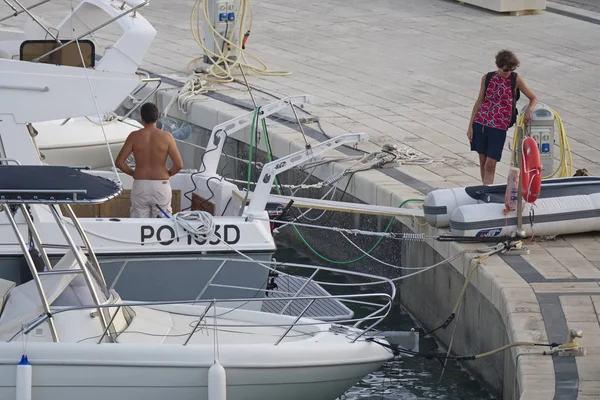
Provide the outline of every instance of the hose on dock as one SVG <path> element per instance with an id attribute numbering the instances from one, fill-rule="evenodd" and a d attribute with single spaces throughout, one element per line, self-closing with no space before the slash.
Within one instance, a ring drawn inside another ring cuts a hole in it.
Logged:
<path id="1" fill-rule="evenodd" d="M 477 269 L 482 263 L 484 261 L 493 255 L 497 254 L 506 250 L 511 247 L 517 247 L 519 243 L 512 243 L 506 242 L 499 245 L 493 250 L 477 258 L 477 260 L 473 266 L 471 267 L 463 285 L 460 293 L 455 304 L 451 313 L 444 323 L 433 329 L 423 334 L 423 336 L 427 336 L 441 329 L 447 329 L 448 327 L 455 318 L 459 308 L 466 294 L 467 289 L 471 279 L 474 273 Z"/>
<path id="2" fill-rule="evenodd" d="M 392 351 L 394 355 L 406 354 L 407 355 L 422 357 L 428 359 L 446 360 L 465 361 L 473 361 L 491 356 L 514 347 L 525 346 L 531 346 L 548 347 L 552 348 L 562 346 L 562 344 L 556 343 L 517 342 L 514 342 L 486 352 L 474 355 L 464 356 L 453 356 L 436 353 L 421 353 L 406 349 L 394 344 L 383 343 L 374 338 L 367 338 L 366 340 L 380 345 Z"/>
<path id="3" fill-rule="evenodd" d="M 509 241 L 515 239 L 510 236 L 498 236 L 494 237 L 478 236 L 458 236 L 446 235 L 442 235 L 435 238 L 436 241 L 443 242 L 471 243 L 501 243 Z"/>
<path id="4" fill-rule="evenodd" d="M 251 0 L 241 0 L 240 9 L 241 15 L 233 22 L 225 21 L 226 29 L 224 34 L 220 33 L 211 22 L 208 0 L 195 0 L 190 17 L 190 30 L 195 41 L 203 50 L 205 55 L 210 59 L 211 65 L 206 72 L 211 80 L 220 83 L 234 82 L 233 69 L 237 67 L 245 68 L 262 75 L 273 76 L 287 76 L 292 75 L 290 71 L 268 69 L 267 65 L 257 57 L 249 53 L 246 48 L 252 28 L 253 20 Z M 205 46 L 200 24 L 201 18 L 205 19 L 203 23 L 207 26 L 214 41 L 222 41 L 222 46 L 215 52 Z M 189 65 L 196 62 L 203 57 L 197 57 L 190 61 Z M 255 61 L 259 66 L 250 64 L 249 58 Z M 236 57 L 232 57 L 236 49 L 239 55 Z"/>

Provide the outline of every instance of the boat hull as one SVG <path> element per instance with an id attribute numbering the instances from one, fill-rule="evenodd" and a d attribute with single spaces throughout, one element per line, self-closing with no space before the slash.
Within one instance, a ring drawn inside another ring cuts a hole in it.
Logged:
<path id="1" fill-rule="evenodd" d="M 31 343 L 28 349 L 28 357 L 33 367 L 33 398 L 48 400 L 81 399 L 92 400 L 105 400 L 109 398 L 133 400 L 162 400 L 166 399 L 187 400 L 208 400 L 208 370 L 212 363 L 212 346 L 136 345 L 110 344 L 94 345 L 46 344 L 45 348 Z M 284 345 L 234 346 L 229 352 L 226 346 L 220 346 L 220 361 L 225 369 L 227 386 L 226 393 L 228 400 L 332 400 L 338 397 L 368 374 L 380 368 L 392 356 L 373 342 L 368 347 L 364 342 L 355 344 L 347 343 L 316 351 L 315 344 L 304 343 L 289 350 Z M 11 351 L 2 350 L 0 370 L 0 398 L 15 398 L 15 386 L 16 366 L 23 348 L 19 344 Z M 78 352 L 77 346 L 86 348 Z"/>
<path id="2" fill-rule="evenodd" d="M 117 120 L 100 124 L 100 120 L 96 117 L 76 117 L 66 121 L 56 120 L 35 123 L 34 127 L 38 133 L 35 139 L 37 145 L 44 158 L 44 162 L 50 165 L 87 166 L 93 169 L 102 169 L 112 166 L 112 161 L 106 143 L 108 142 L 113 157 L 116 158 L 126 139 L 130 133 L 142 127 L 136 120 L 128 119 L 123 121 Z"/>
<path id="3" fill-rule="evenodd" d="M 426 220 L 432 226 L 439 228 L 449 227 L 452 215 L 459 207 L 480 204 L 492 204 L 503 205 L 506 189 L 506 184 L 497 184 L 434 190 L 426 195 L 423 208 Z M 548 179 L 543 180 L 539 199 L 600 193 L 600 177 L 581 176 L 568 178 Z"/>
<path id="4" fill-rule="evenodd" d="M 40 148 L 41 153 L 44 155 L 44 162 L 50 165 L 85 166 L 95 169 L 102 169 L 110 167 L 112 164 L 106 144 L 99 144 L 97 145 L 84 145 L 72 147 L 50 147 Z M 110 143 L 110 149 L 115 159 L 124 144 L 124 140 L 122 141 Z"/>
<path id="5" fill-rule="evenodd" d="M 522 228 L 527 236 L 549 236 L 580 233 L 600 230 L 600 192 L 590 195 L 556 197 L 537 200 L 534 206 L 527 203 L 524 207 L 522 217 Z M 455 210 L 450 221 L 450 225 L 453 235 L 460 236 L 480 236 L 491 237 L 508 235 L 517 229 L 517 215 L 516 210 L 505 215 L 503 204 L 490 203 L 462 206 Z"/>

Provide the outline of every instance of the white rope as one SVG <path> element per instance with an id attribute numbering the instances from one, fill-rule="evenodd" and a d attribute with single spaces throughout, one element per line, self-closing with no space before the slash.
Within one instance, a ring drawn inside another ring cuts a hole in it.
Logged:
<path id="1" fill-rule="evenodd" d="M 466 254 L 478 253 L 480 255 L 475 258 L 479 258 L 499 253 L 505 249 L 505 245 L 501 242 L 490 252 L 488 247 L 480 249 L 466 250 L 460 252 L 453 256 L 443 260 L 433 265 L 426 267 L 424 267 L 413 273 L 395 278 L 391 279 L 390 280 L 395 282 L 413 276 L 417 275 L 432 269 L 451 262 Z M 281 273 L 281 271 L 275 269 L 270 266 L 252 258 L 238 250 L 226 242 L 222 242 L 231 250 L 237 253 L 243 258 L 253 261 L 267 269 Z M 377 285 L 385 282 L 384 280 L 371 282 L 361 283 L 362 286 L 373 285 Z M 332 285 L 337 285 L 332 283 L 320 282 L 321 281 L 313 281 L 320 284 L 322 283 Z M 344 284 L 336 284 L 339 285 L 344 287 Z M 286 263 L 282 263 L 281 265 L 286 265 Z"/>
<path id="2" fill-rule="evenodd" d="M 431 164 L 434 162 L 441 162 L 445 160 L 442 158 L 437 159 L 426 156 L 422 153 L 415 150 L 407 146 L 397 150 L 392 151 L 397 157 L 394 162 L 401 165 L 424 165 Z"/>
<path id="3" fill-rule="evenodd" d="M 334 185 L 341 180 L 347 175 L 379 167 L 394 161 L 394 156 L 384 152 L 375 152 L 362 157 L 356 162 L 349 167 L 328 177 L 322 181 L 314 184 L 281 184 L 277 185 L 273 184 L 273 187 L 278 186 L 282 188 L 295 190 L 304 189 L 318 189 Z M 228 181 L 234 183 L 247 183 L 247 181 L 230 178 L 224 178 Z M 250 183 L 256 185 L 255 181 Z"/>
<path id="4" fill-rule="evenodd" d="M 201 75 L 194 73 L 188 77 L 184 84 L 170 101 L 166 107 L 163 115 L 167 116 L 171 107 L 176 101 L 180 111 L 184 114 L 188 113 L 191 103 L 200 99 L 196 98 L 200 95 L 205 94 L 213 90 L 205 79 L 202 79 Z"/>
<path id="5" fill-rule="evenodd" d="M 225 158 L 234 160 L 255 166 L 258 170 L 262 169 L 264 164 L 260 162 L 250 161 L 246 159 L 239 158 L 225 153 L 221 153 L 220 157 L 225 157 Z M 192 147 L 197 148 L 204 150 L 208 149 L 207 148 L 203 146 L 202 146 L 179 139 L 175 138 L 175 141 Z M 247 183 L 247 180 L 241 181 L 242 180 L 238 181 L 242 183 Z"/>
<path id="6" fill-rule="evenodd" d="M 197 239 L 205 239 L 213 237 L 216 227 L 213 216 L 209 213 L 205 211 L 183 211 L 173 215 L 173 218 L 175 226 L 176 236 L 178 236 L 178 227 L 182 228 L 187 233 L 193 236 Z M 190 221 L 199 222 L 201 223 L 197 225 L 192 225 Z"/>
<path id="7" fill-rule="evenodd" d="M 426 236 L 425 234 L 411 233 L 389 233 L 383 232 L 365 231 L 357 229 L 350 229 L 324 226 L 294 222 L 285 222 L 285 225 L 291 225 L 322 229 L 331 231 L 344 233 L 354 235 L 374 236 L 400 240 L 413 241 L 423 241 L 426 239 L 435 239 L 439 236 Z M 252 216 L 253 219 L 281 223 L 283 221 L 272 219 Z"/>
<path id="8" fill-rule="evenodd" d="M 84 71 L 92 96 L 96 110 L 99 121 L 102 121 L 103 119 L 99 110 L 98 103 L 97 105 L 96 95 L 93 88 L 91 80 L 88 73 L 86 64 L 85 63 L 79 41 L 76 36 L 75 40 L 76 40 L 78 50 Z M 106 133 L 104 128 L 104 124 L 100 124 L 101 129 L 104 137 L 105 142 L 110 158 L 113 171 L 120 186 L 122 187 L 122 182 L 119 175 L 114 159 Z"/>
<path id="9" fill-rule="evenodd" d="M 328 210 L 323 210 L 319 216 L 314 218 L 310 217 L 307 216 L 308 213 L 314 209 L 312 208 L 311 208 L 300 214 L 300 217 L 296 218 L 296 220 L 299 220 L 300 218 L 304 218 L 309 221 L 315 222 L 317 221 L 325 215 Z M 330 197 L 329 201 L 333 201 L 333 199 L 335 195 L 337 187 L 333 186 L 321 199 L 325 199 L 324 198 L 331 193 L 331 197 Z"/>
<path id="10" fill-rule="evenodd" d="M 114 122 L 118 121 L 119 116 L 114 112 L 109 112 L 105 114 L 104 114 L 102 119 L 101 117 L 100 122 L 97 122 L 93 120 L 87 116 L 85 118 L 90 122 L 97 125 L 107 125 Z"/>
<path id="11" fill-rule="evenodd" d="M 420 274 L 432 269 L 448 263 L 458 258 L 464 254 L 468 253 L 469 251 L 464 251 L 452 257 L 448 258 L 428 267 L 426 267 L 418 271 L 392 279 L 391 280 L 395 282 Z M 484 253 L 477 257 L 478 258 L 489 256 L 499 253 L 505 249 L 504 243 L 500 243 L 491 251 Z M 472 251 L 473 252 L 480 252 L 481 250 Z"/>
<path id="12" fill-rule="evenodd" d="M 348 241 L 348 242 L 362 253 L 368 257 L 381 264 L 392 268 L 406 270 L 421 270 L 427 267 L 404 267 L 388 263 L 374 257 L 362 249 L 343 233 L 340 234 Z"/>

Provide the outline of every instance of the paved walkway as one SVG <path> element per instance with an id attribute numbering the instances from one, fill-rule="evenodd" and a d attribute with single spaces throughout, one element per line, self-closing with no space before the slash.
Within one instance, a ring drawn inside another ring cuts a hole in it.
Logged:
<path id="1" fill-rule="evenodd" d="M 254 5 L 254 25 L 247 49 L 273 68 L 293 71 L 290 77 L 269 77 L 252 74 L 249 78 L 251 84 L 276 95 L 313 94 L 313 103 L 306 109 L 318 117 L 326 135 L 363 131 L 370 134 L 371 143 L 362 146 L 372 151 L 389 142 L 412 147 L 428 156 L 444 160 L 426 166 L 402 166 L 399 170 L 406 179 L 372 178 L 393 193 L 386 192 L 388 205 L 396 205 L 394 193 L 401 199 L 415 193 L 422 196 L 431 188 L 465 186 L 480 182 L 476 154 L 469 151 L 465 132 L 481 75 L 493 69 L 494 54 L 504 46 L 516 51 L 521 60 L 520 72 L 541 102 L 547 103 L 561 115 L 569 137 L 576 168 L 586 167 L 592 174 L 600 175 L 600 88 L 597 84 L 600 73 L 600 25 L 548 12 L 532 16 L 510 17 L 444 0 L 285 0 L 259 0 Z M 512 327 L 511 337 L 517 340 L 547 339 L 563 342 L 567 327 L 584 329 L 588 357 L 556 361 L 542 356 L 518 359 L 527 400 L 557 398 L 600 399 L 600 235 L 575 235 L 550 241 L 529 243 L 531 254 L 526 256 L 494 257 L 478 270 L 474 285 L 495 304 Z M 187 63 L 201 54 L 190 33 L 189 20 L 192 2 L 180 0 L 153 1 L 144 14 L 160 32 L 143 66 L 153 72 L 178 77 L 184 76 Z M 40 7 L 38 12 L 51 22 L 56 22 L 70 2 L 61 0 Z M 499 168 L 499 181 L 504 181 L 511 155 L 507 147 Z M 597 1 L 577 0 L 579 7 L 594 7 Z M 115 37 L 108 30 L 98 37 Z M 229 94 L 233 89 L 218 88 Z M 239 91 L 235 96 L 248 97 Z"/>
<path id="2" fill-rule="evenodd" d="M 595 12 L 600 12 L 600 0 L 554 0 L 553 2 L 582 9 L 583 10 L 587 10 Z"/>

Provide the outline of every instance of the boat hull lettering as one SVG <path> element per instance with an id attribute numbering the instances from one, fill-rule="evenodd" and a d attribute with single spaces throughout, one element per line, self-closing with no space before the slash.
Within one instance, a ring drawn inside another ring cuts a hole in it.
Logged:
<path id="1" fill-rule="evenodd" d="M 222 242 L 222 241 L 230 245 L 235 245 L 241 240 L 241 233 L 239 227 L 235 225 L 215 225 L 214 237 L 200 240 L 195 238 L 190 234 L 178 238 L 174 227 L 170 225 L 163 225 L 157 228 L 150 225 L 142 225 L 140 229 L 141 235 L 141 245 L 148 244 L 159 243 L 164 246 L 168 246 L 174 243 L 185 242 L 189 245 L 195 244 L 200 245 L 208 244 L 211 245 L 216 245 Z"/>

